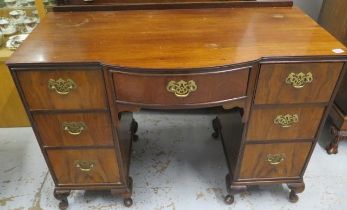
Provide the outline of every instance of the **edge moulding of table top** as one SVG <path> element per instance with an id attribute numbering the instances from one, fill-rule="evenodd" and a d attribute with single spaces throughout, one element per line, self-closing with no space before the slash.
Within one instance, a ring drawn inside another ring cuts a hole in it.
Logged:
<path id="1" fill-rule="evenodd" d="M 131 206 L 132 180 L 129 174 L 130 154 L 132 142 L 138 139 L 136 132 L 138 126 L 131 114 L 143 108 L 158 109 L 189 109 L 215 107 L 223 107 L 225 111 L 219 113 L 212 125 L 215 130 L 214 137 L 221 137 L 229 169 L 226 179 L 228 194 L 225 198 L 225 203 L 232 204 L 234 194 L 252 185 L 271 184 L 287 184 L 291 191 L 289 197 L 292 202 L 298 201 L 297 193 L 304 191 L 303 176 L 337 90 L 346 69 L 347 54 L 344 46 L 296 7 L 271 8 L 225 8 L 170 10 L 140 10 L 126 11 L 49 13 L 36 29 L 7 62 L 31 122 L 39 144 L 55 183 L 54 193 L 62 209 L 68 206 L 67 197 L 71 190 L 80 189 L 89 190 L 104 189 L 123 196 L 125 206 Z"/>
<path id="2" fill-rule="evenodd" d="M 70 11 L 99 11 L 106 10 L 104 11 L 117 10 L 144 10 L 148 9 L 152 10 L 165 9 L 173 9 L 214 8 L 219 8 L 217 7 L 225 8 L 230 7 L 234 8 L 241 7 L 291 7 L 294 3 L 290 0 L 57 0 L 58 7 L 57 5 L 51 9 L 56 12 L 63 11 L 65 12 Z"/>

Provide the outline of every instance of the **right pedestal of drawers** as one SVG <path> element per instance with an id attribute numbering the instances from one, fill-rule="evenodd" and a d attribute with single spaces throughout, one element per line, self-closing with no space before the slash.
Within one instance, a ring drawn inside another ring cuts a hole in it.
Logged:
<path id="1" fill-rule="evenodd" d="M 229 116 L 219 116 L 218 121 L 229 166 L 229 173 L 226 178 L 229 193 L 224 200 L 228 203 L 232 203 L 234 199 L 233 195 L 245 189 L 250 185 L 283 183 L 287 184 L 290 190 L 289 200 L 295 203 L 298 199 L 297 193 L 303 192 L 305 187 L 303 177 L 307 165 L 321 129 L 327 115 L 327 110 L 331 105 L 331 101 L 337 81 L 342 71 L 343 63 L 335 62 L 322 63 L 318 62 L 303 62 L 299 63 L 260 64 L 258 78 L 249 117 L 243 124 L 240 113 L 233 113 Z"/>

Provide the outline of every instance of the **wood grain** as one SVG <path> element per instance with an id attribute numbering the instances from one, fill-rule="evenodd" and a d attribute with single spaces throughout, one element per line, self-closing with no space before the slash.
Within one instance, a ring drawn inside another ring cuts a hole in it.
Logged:
<path id="1" fill-rule="evenodd" d="M 283 144 L 262 144 L 246 145 L 243 155 L 243 159 L 241 165 L 240 175 L 239 177 L 240 179 L 269 178 L 299 177 L 303 168 L 306 159 L 309 153 L 311 147 L 311 143 L 287 143 Z M 271 165 L 267 160 L 267 154 L 284 154 L 285 158 L 283 162 L 282 162 L 277 165 Z"/>
<path id="2" fill-rule="evenodd" d="M 19 71 L 17 74 L 20 84 L 27 102 L 31 110 L 40 109 L 105 109 L 106 107 L 105 88 L 103 80 L 102 72 L 98 70 L 91 70 L 87 71 L 81 70 L 73 70 L 69 71 L 59 70 L 53 71 Z M 56 80 L 60 78 L 65 80 L 72 79 L 78 87 L 66 95 L 62 95 L 58 94 L 53 90 L 48 89 L 48 81 L 52 79 Z"/>
<path id="3" fill-rule="evenodd" d="M 48 157 L 53 169 L 53 173 L 56 177 L 58 181 L 58 185 L 76 185 L 81 184 L 86 185 L 91 184 L 114 183 L 120 182 L 119 170 L 115 153 L 114 149 L 91 149 L 89 150 L 47 150 Z M 77 160 L 84 161 L 94 161 L 94 166 L 91 171 L 87 172 L 82 171 L 74 165 Z"/>
<path id="4" fill-rule="evenodd" d="M 66 12 L 48 13 L 35 30 L 6 63 L 11 64 L 38 63 L 77 62 L 98 62 L 115 66 L 162 69 L 195 68 L 228 65 L 256 60 L 263 57 L 284 56 L 323 56 L 336 55 L 331 49 L 340 48 L 347 52 L 346 48 L 331 35 L 319 26 L 299 9 L 283 7 L 281 8 L 224 8 L 202 9 L 152 10 L 87 12 Z"/>
<path id="5" fill-rule="evenodd" d="M 156 105 L 174 105 L 193 104 L 213 102 L 222 101 L 230 99 L 242 97 L 246 95 L 249 71 L 249 68 L 242 69 L 221 73 L 186 75 L 177 76 L 171 75 L 162 76 L 158 75 L 149 76 L 145 75 L 139 75 L 120 73 L 114 73 L 113 78 L 115 85 L 116 97 L 118 101 Z M 180 82 L 180 79 L 187 82 L 191 80 L 195 81 L 197 88 L 194 92 L 192 92 L 186 97 L 177 97 L 174 93 L 167 91 L 167 86 L 170 81 Z"/>
<path id="6" fill-rule="evenodd" d="M 95 146 L 106 145 L 113 146 L 112 129 L 110 119 L 107 112 L 101 112 L 99 113 L 58 113 L 60 114 L 52 113 L 34 113 L 33 117 L 36 126 L 38 130 L 38 133 L 43 143 L 43 146 Z M 82 131 L 80 135 L 72 135 L 65 131 L 63 127 L 63 122 L 83 122 L 87 126 L 86 129 Z"/>
<path id="7" fill-rule="evenodd" d="M 326 107 L 321 107 L 317 106 L 313 107 L 309 107 L 289 108 L 281 107 L 270 109 L 262 109 L 258 108 L 253 110 L 251 114 L 249 125 L 247 133 L 247 140 L 253 140 L 251 141 L 260 140 L 283 140 L 306 139 L 313 139 L 316 133 L 324 111 Z M 299 119 L 299 123 L 294 123 L 290 128 L 284 128 L 274 123 L 274 119 L 279 115 L 285 115 L 290 113 L 290 115 L 297 114 Z"/>
<path id="8" fill-rule="evenodd" d="M 303 63 L 299 64 L 270 64 L 262 65 L 260 72 L 255 99 L 255 104 L 286 104 L 303 103 L 324 102 L 328 102 L 335 87 L 338 78 L 343 67 L 343 63 Z M 303 88 L 297 89 L 291 85 L 286 83 L 286 79 L 291 72 L 297 74 L 301 72 L 306 74 L 310 71 L 313 75 L 313 82 L 306 84 Z"/>

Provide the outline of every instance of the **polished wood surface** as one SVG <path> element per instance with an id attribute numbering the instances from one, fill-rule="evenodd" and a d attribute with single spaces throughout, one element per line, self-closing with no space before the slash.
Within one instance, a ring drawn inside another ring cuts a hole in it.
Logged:
<path id="1" fill-rule="evenodd" d="M 286 143 L 282 144 L 259 144 L 247 145 L 244 151 L 244 156 L 243 160 L 241 164 L 240 179 L 259 178 L 270 178 L 299 177 L 303 168 L 306 159 L 309 153 L 311 147 L 311 143 Z M 280 163 L 276 165 L 271 165 L 267 160 L 267 156 L 270 154 L 280 154 L 284 155 L 284 160 Z"/>
<path id="2" fill-rule="evenodd" d="M 13 127 L 30 126 L 30 124 L 22 103 L 20 99 L 9 70 L 7 66 L 4 63 L 4 61 L 0 61 L 0 117 L 0 127 Z"/>
<path id="3" fill-rule="evenodd" d="M 24 71 L 18 72 L 18 78 L 29 106 L 30 110 L 51 109 L 105 109 L 106 107 L 105 89 L 103 81 L 103 76 L 101 70 L 75 70 L 67 71 L 51 70 L 49 71 Z M 61 78 L 65 80 L 70 79 L 74 81 L 77 87 L 69 93 L 65 95 L 58 94 L 57 92 L 48 88 L 48 81 L 51 79 L 57 80 Z"/>
<path id="4" fill-rule="evenodd" d="M 308 140 L 314 138 L 318 127 L 321 121 L 325 107 L 313 106 L 308 107 L 290 108 L 286 108 L 278 107 L 270 109 L 254 109 L 251 114 L 247 136 L 247 140 L 289 140 L 304 139 Z M 298 123 L 293 123 L 291 127 L 282 127 L 278 124 L 274 123 L 275 118 L 280 115 L 286 115 L 288 114 L 292 115 L 297 114 L 298 116 Z"/>
<path id="5" fill-rule="evenodd" d="M 79 150 L 76 149 L 72 150 L 47 150 L 49 160 L 53 168 L 53 172 L 58 181 L 58 185 L 76 185 L 80 184 L 87 185 L 105 183 L 121 184 L 120 181 L 119 169 L 116 160 L 114 149 L 93 149 Z M 76 167 L 76 161 L 88 161 L 93 162 L 93 166 L 90 171 L 82 171 L 80 168 Z"/>
<path id="6" fill-rule="evenodd" d="M 263 57 L 284 56 L 298 56 L 337 55 L 332 50 L 339 47 L 346 52 L 346 48 L 331 35 L 321 28 L 311 19 L 300 10 L 295 8 L 222 8 L 206 9 L 123 11 L 97 12 L 67 12 L 49 13 L 28 38 L 6 63 L 13 64 L 40 63 L 75 62 L 98 62 L 115 66 L 162 69 L 167 68 L 193 68 L 218 66 L 253 61 Z M 346 55 L 345 52 L 338 55 Z"/>
<path id="7" fill-rule="evenodd" d="M 338 78 L 342 69 L 343 63 L 306 63 L 304 64 L 269 64 L 261 66 L 261 71 L 258 82 L 257 91 L 255 99 L 255 104 L 284 104 L 305 103 L 328 102 L 335 87 Z M 286 83 L 286 78 L 292 73 L 298 74 L 301 73 L 312 73 L 313 80 L 311 83 L 307 83 L 303 88 L 294 88 L 293 85 Z"/>
<path id="8" fill-rule="evenodd" d="M 226 72 L 209 74 L 197 74 L 176 76 L 170 75 L 138 75 L 122 73 L 114 73 L 113 78 L 115 85 L 115 89 L 117 101 L 122 102 L 128 102 L 136 104 L 157 105 L 178 105 L 199 104 L 215 102 L 222 102 L 233 99 L 241 98 L 246 96 L 247 84 L 248 82 L 249 68 L 244 68 L 242 69 L 230 70 Z M 190 92 L 188 96 L 184 97 L 177 97 L 175 93 L 167 91 L 167 87 L 170 81 L 178 82 L 182 80 L 183 82 L 194 81 L 197 88 L 195 91 Z"/>
<path id="9" fill-rule="evenodd" d="M 98 113 L 36 113 L 32 115 L 34 119 L 41 139 L 44 146 L 96 146 L 105 145 L 112 146 L 113 144 L 112 131 L 110 126 L 110 119 L 107 113 L 102 112 Z M 64 123 L 73 123 L 84 123 L 86 127 L 82 130 L 80 134 L 75 135 L 71 134 L 66 130 L 64 128 Z"/>

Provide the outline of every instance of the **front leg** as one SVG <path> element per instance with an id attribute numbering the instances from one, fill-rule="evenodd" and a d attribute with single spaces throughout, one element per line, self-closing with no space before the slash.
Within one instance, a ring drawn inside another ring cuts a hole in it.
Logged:
<path id="1" fill-rule="evenodd" d="M 225 196 L 224 201 L 225 203 L 229 205 L 233 203 L 234 201 L 234 195 L 237 194 L 238 194 L 248 189 L 246 185 L 231 185 L 230 182 L 230 178 L 229 173 L 226 177 L 226 181 L 228 194 Z"/>
<path id="2" fill-rule="evenodd" d="M 304 182 L 300 182 L 302 183 L 293 183 L 287 184 L 288 188 L 291 190 L 289 196 L 289 198 L 290 202 L 295 203 L 297 202 L 299 198 L 298 198 L 297 194 L 303 192 L 305 188 L 305 186 Z"/>
<path id="3" fill-rule="evenodd" d="M 68 200 L 67 198 L 70 194 L 70 190 L 62 190 L 54 189 L 54 197 L 58 200 L 60 200 L 59 207 L 59 209 L 63 210 L 67 209 L 67 208 L 69 204 L 68 205 Z"/>
<path id="4" fill-rule="evenodd" d="M 133 181 L 131 177 L 128 177 L 128 186 L 126 190 L 126 191 L 119 192 L 119 190 L 117 189 L 111 189 L 111 194 L 114 196 L 121 195 L 123 199 L 123 202 L 126 207 L 128 207 L 132 206 L 133 202 L 132 197 L 131 199 L 132 193 Z"/>

